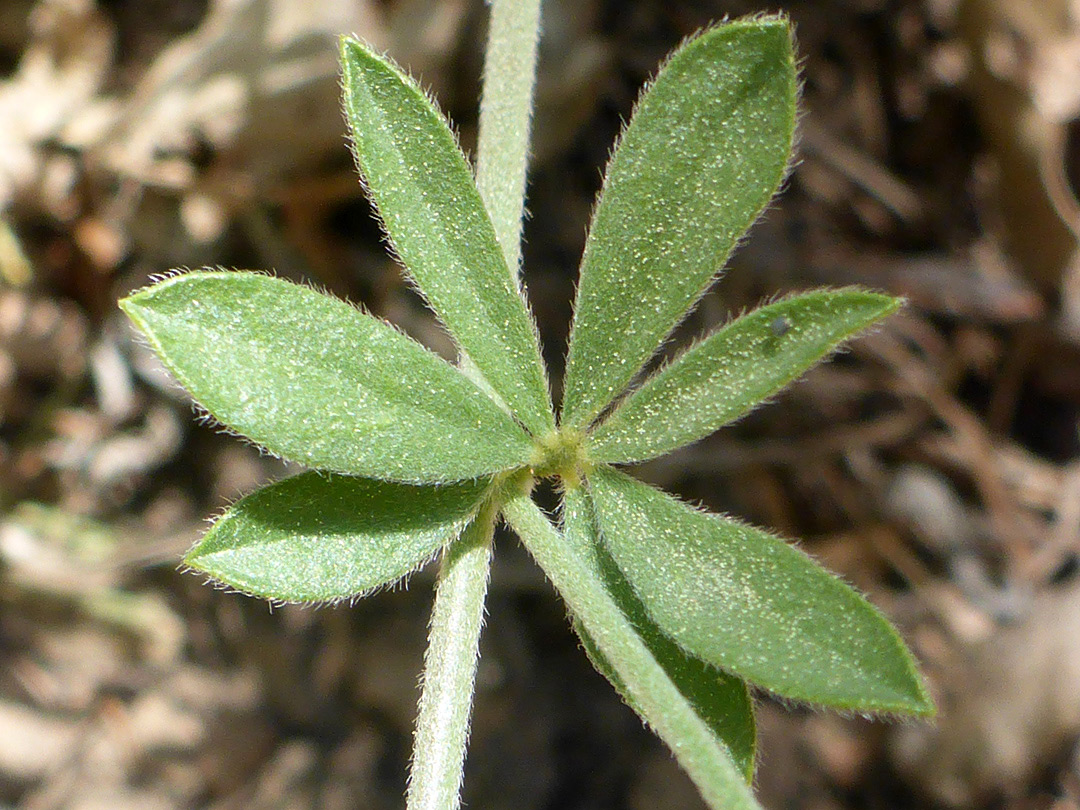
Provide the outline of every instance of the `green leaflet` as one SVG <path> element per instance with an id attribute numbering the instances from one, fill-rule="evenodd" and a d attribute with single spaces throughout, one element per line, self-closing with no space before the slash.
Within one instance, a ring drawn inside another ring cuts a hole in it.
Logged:
<path id="1" fill-rule="evenodd" d="M 690 656 L 664 635 L 648 617 L 642 605 L 600 542 L 588 497 L 581 487 L 565 492 L 563 519 L 565 539 L 591 568 L 595 578 L 603 582 L 611 595 L 653 655 L 656 665 L 679 691 L 688 707 L 727 749 L 749 782 L 753 779 L 756 735 L 753 703 L 745 683 Z M 656 725 L 634 699 L 633 690 L 628 689 L 621 674 L 622 662 L 609 660 L 600 650 L 580 621 L 575 620 L 574 625 L 592 662 L 642 718 L 652 726 Z M 649 689 L 648 682 L 638 682 L 637 689 Z"/>
<path id="2" fill-rule="evenodd" d="M 442 115 L 411 79 L 356 40 L 343 37 L 341 45 L 345 110 L 357 163 L 396 252 L 425 297 L 458 344 L 530 433 L 540 437 L 554 429 L 554 419 L 535 329 L 500 247 L 469 167 Z"/>
<path id="3" fill-rule="evenodd" d="M 596 461 L 619 463 L 645 461 L 700 439 L 739 417 L 798 377 L 854 333 L 897 309 L 902 301 L 893 297 L 856 290 L 814 292 L 764 306 L 736 320 L 690 349 L 634 392 L 590 435 L 589 456 Z"/>
<path id="4" fill-rule="evenodd" d="M 929 715 L 935 711 L 910 655 L 893 628 L 865 599 L 794 547 L 762 531 L 726 518 L 701 512 L 612 468 L 600 467 L 589 478 L 603 541 L 650 615 L 663 632 L 691 654 L 785 697 L 851 710 Z"/>
<path id="5" fill-rule="evenodd" d="M 708 805 L 715 810 L 760 810 L 744 777 L 726 747 L 687 700 L 666 671 L 658 665 L 653 653 L 596 574 L 592 566 L 562 534 L 556 530 L 526 494 L 511 498 L 504 506 L 502 514 L 546 574 L 605 659 L 618 664 L 620 680 L 626 690 L 631 705 L 649 721 L 653 729 L 677 755 L 680 763 L 697 786 Z"/>
<path id="6" fill-rule="evenodd" d="M 182 385 L 220 422 L 272 452 L 319 469 L 411 483 L 438 483 L 475 478 L 524 465 L 532 444 L 522 429 L 458 370 L 393 328 L 337 299 L 308 288 L 263 275 L 234 272 L 196 272 L 173 277 L 134 294 L 120 303 Z"/>
<path id="7" fill-rule="evenodd" d="M 458 535 L 477 510 L 490 485 L 488 481 L 472 481 L 450 485 L 420 487 L 368 479 L 308 472 L 263 488 L 237 502 L 222 515 L 206 535 L 185 557 L 186 564 L 242 592 L 285 602 L 321 602 L 352 598 L 396 581 L 428 560 L 434 553 Z"/>
<path id="8" fill-rule="evenodd" d="M 644 92 L 610 162 L 583 258 L 566 372 L 562 424 L 584 428 L 629 382 L 719 272 L 732 249 L 777 189 L 789 161 L 795 118 L 796 79 L 790 27 L 784 18 L 764 17 L 724 24 L 704 32 L 677 50 Z"/>

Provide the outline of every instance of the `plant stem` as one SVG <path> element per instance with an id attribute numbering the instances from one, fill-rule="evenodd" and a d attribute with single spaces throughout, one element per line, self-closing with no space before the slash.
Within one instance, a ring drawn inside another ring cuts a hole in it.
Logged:
<path id="1" fill-rule="evenodd" d="M 460 792 L 474 688 L 484 601 L 489 577 L 496 503 L 489 503 L 445 554 L 438 581 L 431 623 L 407 798 L 407 810 L 456 810 L 460 805 Z M 540 0 L 493 0 L 484 70 L 477 165 L 477 183 L 513 279 L 517 286 L 526 171 L 539 33 Z"/>
<path id="2" fill-rule="evenodd" d="M 761 810 L 729 753 L 700 720 L 675 685 L 657 664 L 652 653 L 606 588 L 573 547 L 553 526 L 526 493 L 507 500 L 501 514 L 546 574 L 573 614 L 583 625 L 608 662 L 622 662 L 619 674 L 631 703 L 642 716 L 648 718 L 654 730 L 672 749 L 711 807 L 722 807 L 728 810 Z"/>
<path id="3" fill-rule="evenodd" d="M 445 553 L 438 580 L 429 636 L 407 797 L 407 810 L 455 810 L 458 806 L 478 656 L 478 646 L 489 574 L 495 511 L 487 506 Z"/>
<path id="4" fill-rule="evenodd" d="M 494 226 L 508 266 L 517 284 L 518 279 L 522 222 L 539 36 L 540 0 L 493 0 L 486 53 L 481 104 L 477 168 L 477 184 Z"/>

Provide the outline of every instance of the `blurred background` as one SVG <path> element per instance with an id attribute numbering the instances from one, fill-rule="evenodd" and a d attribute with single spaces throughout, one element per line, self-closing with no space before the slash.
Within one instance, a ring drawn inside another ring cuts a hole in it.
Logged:
<path id="1" fill-rule="evenodd" d="M 177 570 L 178 559 L 226 502 L 293 470 L 206 426 L 119 315 L 116 299 L 170 268 L 210 265 L 271 270 L 359 302 L 447 355 L 453 349 L 387 255 L 351 165 L 338 100 L 335 36 L 352 31 L 385 49 L 429 86 L 472 149 L 486 17 L 483 0 L 0 0 L 0 808 L 104 810 L 175 808 L 400 808 L 433 578 L 429 568 L 403 588 L 335 609 L 280 608 L 216 590 Z M 941 710 L 938 723 L 872 722 L 761 699 L 759 793 L 767 808 L 1080 808 L 1080 202 L 1080 2 L 1061 0 L 791 0 L 805 80 L 798 166 L 781 196 L 678 336 L 688 341 L 763 298 L 815 286 L 857 283 L 909 297 L 905 311 L 742 423 L 674 456 L 638 468 L 643 479 L 787 534 L 858 586 L 895 620 L 923 664 Z M 669 755 L 589 666 L 551 589 L 511 537 L 499 538 L 465 789 L 466 806 L 498 810 L 704 807 Z M 546 0 L 525 254 L 527 286 L 558 385 L 577 263 L 607 153 L 642 84 L 670 48 L 710 20 L 781 7 L 739 0 Z"/>

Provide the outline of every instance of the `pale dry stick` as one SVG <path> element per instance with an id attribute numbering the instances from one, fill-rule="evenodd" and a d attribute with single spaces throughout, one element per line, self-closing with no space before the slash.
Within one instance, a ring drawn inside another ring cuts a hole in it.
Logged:
<path id="1" fill-rule="evenodd" d="M 856 494 L 838 475 L 834 469 L 824 468 L 825 482 L 833 491 L 834 500 L 847 510 L 855 525 L 871 528 L 831 538 L 835 542 L 853 542 L 857 545 L 868 546 L 874 554 L 901 575 L 910 586 L 919 602 L 927 608 L 952 637 L 966 644 L 986 638 L 993 631 L 994 621 L 983 611 L 969 601 L 955 584 L 935 576 L 927 566 L 898 535 L 893 527 L 882 525 L 868 502 Z M 849 465 L 870 489 L 881 491 L 885 488 L 884 479 L 888 474 L 876 464 L 871 467 L 870 452 L 858 454 L 862 460 Z"/>
<path id="2" fill-rule="evenodd" d="M 1008 444 L 1001 448 L 998 455 L 1005 481 L 1016 493 L 1023 507 L 1036 511 L 1047 512 L 1054 510 L 1059 504 L 1066 476 L 1072 468 L 1072 464 L 1060 465 L 1035 456 L 1024 448 L 1014 444 Z"/>
<path id="3" fill-rule="evenodd" d="M 882 526 L 860 535 L 860 539 L 868 541 L 877 555 L 895 569 L 910 585 L 923 605 L 931 611 L 941 625 L 953 638 L 966 644 L 974 643 L 989 637 L 995 626 L 993 620 L 967 600 L 956 586 L 935 576 L 926 566 L 905 544 L 900 541 L 889 527 Z"/>
<path id="4" fill-rule="evenodd" d="M 925 214 L 923 205 L 917 193 L 906 183 L 868 155 L 834 137 L 808 117 L 800 122 L 801 141 L 806 150 L 880 202 L 887 210 L 899 219 L 908 223 L 920 220 Z"/>
<path id="5" fill-rule="evenodd" d="M 902 443 L 918 433 L 929 419 L 925 414 L 911 410 L 886 414 L 871 421 L 826 429 L 805 437 L 786 437 L 748 441 L 725 439 L 713 439 L 648 462 L 642 473 L 651 481 L 672 481 L 676 476 L 697 475 L 713 475 L 735 471 L 749 465 L 778 465 L 788 467 L 796 466 L 809 454 L 823 455 L 834 454 L 839 455 L 855 447 L 887 447 Z"/>
<path id="6" fill-rule="evenodd" d="M 893 335 L 884 330 L 870 338 L 877 354 L 892 367 L 898 379 L 905 384 L 907 391 L 920 397 L 950 429 L 959 456 L 964 459 L 973 471 L 973 480 L 988 511 L 994 531 L 1009 551 L 1010 563 L 1018 569 L 1026 569 L 1031 550 L 1028 534 L 1016 519 L 1017 507 L 1006 487 L 995 459 L 994 448 L 979 419 L 941 388 L 937 380 L 925 372 L 921 364 Z"/>
<path id="7" fill-rule="evenodd" d="M 1031 560 L 1031 567 L 1039 581 L 1048 581 L 1071 555 L 1080 555 L 1080 465 L 1073 462 L 1060 471 L 1058 493 L 1052 508 L 1053 518 Z"/>

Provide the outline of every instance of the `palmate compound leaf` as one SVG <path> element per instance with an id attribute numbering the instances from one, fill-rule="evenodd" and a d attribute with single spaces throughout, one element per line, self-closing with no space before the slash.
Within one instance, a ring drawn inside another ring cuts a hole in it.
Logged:
<path id="1" fill-rule="evenodd" d="M 753 702 L 745 683 L 689 655 L 664 635 L 652 621 L 598 538 L 592 506 L 585 490 L 579 487 L 566 490 L 563 509 L 564 536 L 592 571 L 594 577 L 602 582 L 652 654 L 657 668 L 657 677 L 666 676 L 679 692 L 688 708 L 728 751 L 749 782 L 754 777 L 756 734 Z M 638 680 L 633 691 L 626 686 L 626 677 L 633 677 L 632 667 L 625 669 L 623 661 L 609 658 L 600 650 L 581 621 L 575 619 L 574 626 L 592 663 L 612 684 L 634 710 L 650 725 L 655 725 L 634 697 L 635 691 L 649 688 L 649 683 Z"/>
<path id="2" fill-rule="evenodd" d="M 515 422 L 460 371 L 393 328 L 338 299 L 286 281 L 259 274 L 235 272 L 192 272 L 167 279 L 125 298 L 120 305 L 146 336 L 165 364 L 198 403 L 223 424 L 274 453 L 317 469 L 408 483 L 443 483 L 475 478 L 522 466 L 532 450 L 528 435 Z"/>
<path id="3" fill-rule="evenodd" d="M 687 351 L 626 398 L 590 435 L 588 453 L 593 460 L 610 463 L 627 463 L 648 460 L 705 437 L 744 414 L 789 383 L 836 348 L 840 342 L 898 308 L 900 299 L 858 290 L 817 291 L 769 304 L 738 318 Z"/>
<path id="4" fill-rule="evenodd" d="M 438 550 L 458 536 L 477 511 L 491 484 L 483 480 L 436 486 L 415 486 L 348 476 L 307 472 L 268 486 L 249 495 L 229 508 L 185 558 L 184 563 L 241 592 L 283 602 L 325 602 L 351 598 L 394 583 L 429 559 Z"/>
<path id="5" fill-rule="evenodd" d="M 469 359 L 526 428 L 538 438 L 554 430 L 554 418 L 535 328 L 508 268 L 468 164 L 444 118 L 413 80 L 355 39 L 341 39 L 344 103 L 356 161 L 396 252 L 430 305 Z"/>
<path id="6" fill-rule="evenodd" d="M 588 561 L 566 537 L 553 526 L 526 493 L 504 503 L 503 515 L 558 591 L 572 614 L 607 661 L 617 663 L 619 678 L 631 705 L 648 720 L 653 730 L 676 754 L 680 764 L 694 782 L 709 806 L 715 810 L 760 810 L 750 787 L 728 749 L 664 668 Z"/>
<path id="7" fill-rule="evenodd" d="M 703 513 L 612 468 L 600 466 L 588 476 L 603 543 L 660 629 L 689 653 L 781 696 L 848 710 L 929 715 L 935 710 L 908 651 L 888 621 L 862 597 L 793 546 L 762 531 L 727 518 Z"/>
<path id="8" fill-rule="evenodd" d="M 789 161 L 795 121 L 796 77 L 790 27 L 784 18 L 762 17 L 719 25 L 689 41 L 673 54 L 643 94 L 610 162 L 583 257 L 566 370 L 562 424 L 577 428 L 586 427 L 638 372 L 721 269 L 734 246 L 776 191 Z"/>

